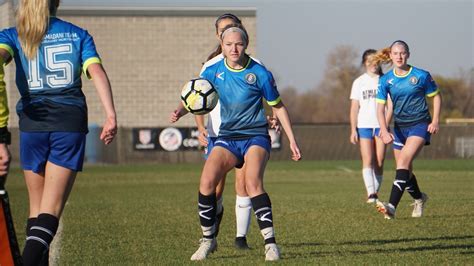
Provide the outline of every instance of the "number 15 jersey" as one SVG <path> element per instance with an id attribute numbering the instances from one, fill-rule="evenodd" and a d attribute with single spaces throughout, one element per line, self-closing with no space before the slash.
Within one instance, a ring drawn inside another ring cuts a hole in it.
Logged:
<path id="1" fill-rule="evenodd" d="M 0 31 L 0 48 L 7 50 L 14 59 L 16 64 L 16 83 L 21 96 L 16 109 L 20 119 L 20 130 L 32 132 L 37 131 L 64 131 L 87 132 L 87 109 L 85 97 L 82 91 L 81 69 L 87 74 L 87 69 L 90 64 L 101 62 L 92 38 L 87 31 L 68 22 L 52 17 L 47 31 L 38 49 L 36 57 L 30 60 L 26 57 L 21 47 L 16 28 L 11 28 Z"/>

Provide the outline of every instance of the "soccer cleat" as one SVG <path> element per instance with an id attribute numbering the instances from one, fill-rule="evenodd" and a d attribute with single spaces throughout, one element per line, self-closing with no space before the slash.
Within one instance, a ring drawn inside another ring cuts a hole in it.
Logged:
<path id="1" fill-rule="evenodd" d="M 376 203 L 378 199 L 378 195 L 375 193 L 374 194 L 370 194 L 368 197 L 366 202 L 369 203 Z"/>
<path id="2" fill-rule="evenodd" d="M 414 208 L 412 213 L 412 217 L 417 217 L 415 218 L 422 217 L 424 207 L 428 199 L 428 198 L 427 194 L 423 193 L 422 192 L 422 197 L 421 199 L 417 199 L 410 205 L 415 207 Z"/>
<path id="3" fill-rule="evenodd" d="M 223 217 L 224 209 L 222 206 L 222 211 L 216 215 L 216 222 L 215 237 L 217 237 L 219 232 L 221 222 Z"/>
<path id="4" fill-rule="evenodd" d="M 217 250 L 217 242 L 215 238 L 209 239 L 204 238 L 200 239 L 200 245 L 197 251 L 192 255 L 191 260 L 193 261 L 197 261 L 206 259 L 211 253 Z"/>
<path id="5" fill-rule="evenodd" d="M 387 204 L 380 201 L 377 201 L 376 204 L 377 211 L 383 214 L 385 219 L 394 219 L 395 217 L 395 209 L 391 204 Z"/>
<path id="6" fill-rule="evenodd" d="M 265 247 L 265 261 L 276 261 L 280 259 L 280 253 L 278 248 L 276 244 L 274 243 L 270 243 L 272 244 L 266 244 Z"/>
<path id="7" fill-rule="evenodd" d="M 250 249 L 247 243 L 247 240 L 245 236 L 241 237 L 236 237 L 235 240 L 235 247 L 238 249 Z"/>

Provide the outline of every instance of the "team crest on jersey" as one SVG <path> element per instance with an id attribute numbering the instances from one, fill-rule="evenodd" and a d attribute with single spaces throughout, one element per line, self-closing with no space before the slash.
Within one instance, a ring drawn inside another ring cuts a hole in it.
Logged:
<path id="1" fill-rule="evenodd" d="M 412 85 L 416 85 L 418 83 L 418 79 L 414 76 L 410 78 L 410 82 Z"/>
<path id="2" fill-rule="evenodd" d="M 255 84 L 257 79 L 255 74 L 253 73 L 248 73 L 245 77 L 246 82 L 251 85 Z"/>

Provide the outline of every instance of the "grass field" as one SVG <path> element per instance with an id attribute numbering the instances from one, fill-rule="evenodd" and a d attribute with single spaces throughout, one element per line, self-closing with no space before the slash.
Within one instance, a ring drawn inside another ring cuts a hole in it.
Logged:
<path id="1" fill-rule="evenodd" d="M 474 264 L 474 160 L 448 160 L 444 161 L 417 161 L 415 167 L 420 188 L 430 196 L 424 218 L 410 218 L 412 209 L 410 196 L 406 192 L 399 206 L 395 220 L 384 220 L 372 205 L 365 203 L 365 193 L 358 161 L 332 161 L 270 162 L 265 175 L 266 189 L 272 200 L 277 241 L 282 251 L 282 264 L 416 264 L 420 265 L 437 264 Z M 84 173 L 79 176 L 62 218 L 63 230 L 58 248 L 60 265 L 81 265 L 190 264 L 189 258 L 198 246 L 200 231 L 197 209 L 197 197 L 198 181 L 201 164 L 183 165 L 87 166 Z M 262 264 L 264 260 L 262 238 L 253 217 L 248 240 L 252 250 L 240 251 L 233 248 L 235 229 L 233 174 L 228 177 L 224 201 L 225 213 L 218 241 L 220 247 L 205 263 L 210 264 Z M 18 237 L 22 247 L 24 242 L 24 227 L 27 214 L 27 194 L 23 179 L 18 169 L 13 169 L 7 184 Z M 392 162 L 388 162 L 381 194 L 382 199 L 387 200 L 394 174 Z"/>

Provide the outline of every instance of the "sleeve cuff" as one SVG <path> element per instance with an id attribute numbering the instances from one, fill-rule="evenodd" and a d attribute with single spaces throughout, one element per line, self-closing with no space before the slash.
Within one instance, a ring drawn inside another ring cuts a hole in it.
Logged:
<path id="1" fill-rule="evenodd" d="M 96 63 L 101 64 L 101 62 L 100 58 L 96 57 L 93 57 L 86 60 L 83 65 L 83 71 L 87 78 L 90 79 L 92 78 L 88 72 L 88 67 L 92 64 Z"/>
<path id="2" fill-rule="evenodd" d="M 267 101 L 268 105 L 273 106 L 274 106 L 281 102 L 281 98 L 279 96 L 276 100 L 272 101 Z"/>
<path id="3" fill-rule="evenodd" d="M 380 99 L 377 98 L 376 101 L 377 103 L 384 104 L 386 103 L 386 100 Z"/>
<path id="4" fill-rule="evenodd" d="M 428 97 L 432 97 L 438 94 L 439 94 L 439 89 L 438 88 L 433 92 L 425 95 Z"/>
<path id="5" fill-rule="evenodd" d="M 10 55 L 13 59 L 14 56 L 14 52 L 12 48 L 8 45 L 0 43 L 0 47 L 1 49 L 5 49 Z M 4 62 L 5 66 L 6 65 L 10 62 Z"/>

